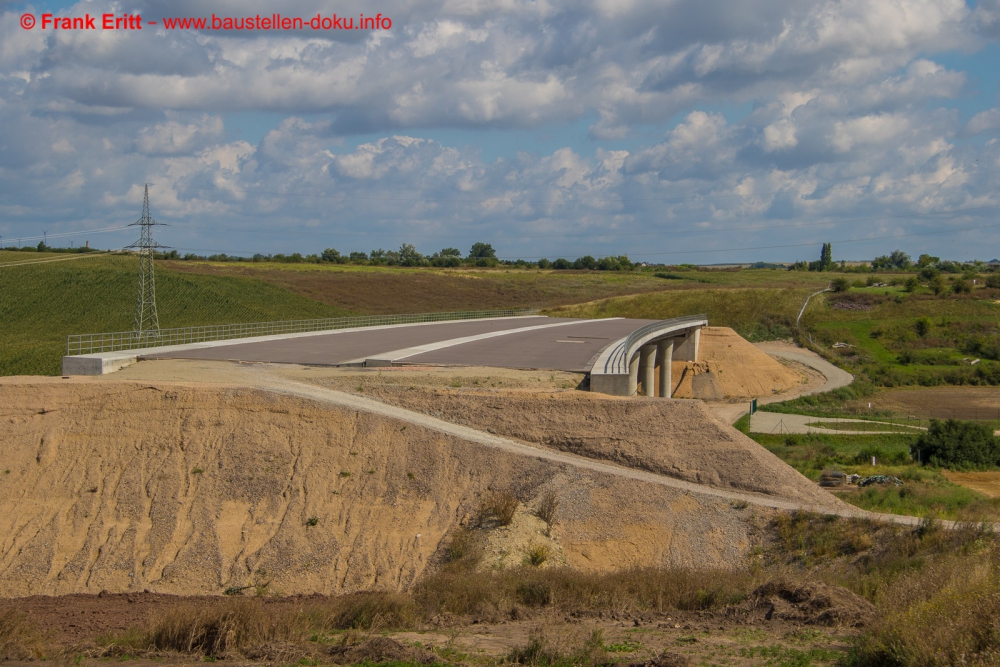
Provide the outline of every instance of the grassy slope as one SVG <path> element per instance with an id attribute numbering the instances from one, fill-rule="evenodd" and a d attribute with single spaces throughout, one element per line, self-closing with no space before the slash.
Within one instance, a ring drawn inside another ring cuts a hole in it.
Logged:
<path id="1" fill-rule="evenodd" d="M 0 268 L 0 374 L 58 374 L 67 334 L 131 329 L 135 298 L 137 262 L 133 256 L 115 255 L 99 257 L 86 257 L 79 260 Z M 158 266 L 156 277 L 158 311 L 161 327 L 171 327 L 219 323 L 333 317 L 349 312 L 291 293 L 259 280 L 221 276 L 182 274 Z M 43 254 L 17 253 L 17 257 L 45 258 Z"/>
<path id="2" fill-rule="evenodd" d="M 165 263 L 169 268 L 186 273 L 248 277 L 264 281 L 295 293 L 341 308 L 378 314 L 493 309 L 524 307 L 542 308 L 609 297 L 668 289 L 678 282 L 655 277 L 652 273 L 579 271 L 544 271 L 508 268 L 490 269 L 444 269 L 312 264 L 283 264 L 271 263 L 249 264 L 176 261 Z"/>
<path id="3" fill-rule="evenodd" d="M 706 287 L 698 290 L 679 290 L 611 299 L 579 305 L 552 309 L 546 312 L 553 315 L 568 317 L 626 317 L 650 319 L 662 319 L 706 312 L 711 325 L 731 327 L 749 340 L 763 340 L 791 336 L 790 327 L 802 302 L 813 289 L 792 287 L 783 289 L 763 288 L 750 289 L 729 287 L 723 289 Z"/>

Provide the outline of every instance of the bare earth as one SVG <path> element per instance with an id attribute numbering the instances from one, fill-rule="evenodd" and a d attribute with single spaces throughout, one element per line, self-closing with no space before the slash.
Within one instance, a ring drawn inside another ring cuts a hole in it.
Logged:
<path id="1" fill-rule="evenodd" d="M 693 660 L 695 665 L 703 658 L 737 667 L 761 664 L 761 655 L 752 649 L 762 647 L 770 655 L 777 649 L 786 652 L 786 659 L 816 648 L 839 652 L 847 649 L 858 628 L 805 624 L 780 618 L 713 612 L 671 610 L 638 614 L 616 612 L 559 614 L 540 610 L 526 612 L 527 618 L 452 627 L 429 627 L 422 630 L 384 633 L 404 646 L 426 649 L 453 657 L 464 656 L 463 664 L 480 664 L 480 660 L 504 657 L 513 649 L 525 647 L 533 637 L 544 637 L 548 647 L 568 654 L 579 649 L 595 630 L 602 632 L 605 645 L 614 649 L 608 656 L 625 664 L 645 661 L 666 651 Z M 123 632 L 183 604 L 214 605 L 223 600 L 218 596 L 196 598 L 144 593 L 91 595 L 39 596 L 5 601 L 10 608 L 26 612 L 64 653 L 77 664 L 107 664 L 108 660 L 83 657 L 96 652 L 95 637 Z M 296 596 L 261 599 L 262 604 L 287 612 L 305 611 L 329 600 L 323 596 Z M 204 663 L 199 657 L 166 654 L 150 659 L 129 659 L 130 665 L 183 664 Z M 346 637 L 336 634 L 316 646 L 318 662 L 328 662 L 324 649 Z M 229 657 L 226 664 L 250 662 Z M 281 661 L 294 664 L 294 659 Z"/>
<path id="2" fill-rule="evenodd" d="M 957 472 L 943 471 L 943 474 L 948 480 L 984 494 L 992 498 L 996 498 L 1000 497 L 1000 472 Z"/>
<path id="3" fill-rule="evenodd" d="M 1000 388 L 994 387 L 925 387 L 903 388 L 881 391 L 871 400 L 873 408 L 892 411 L 907 415 L 911 414 L 940 419 L 1000 419 Z"/>
<path id="4" fill-rule="evenodd" d="M 440 420 L 320 388 L 338 377 L 351 388 L 358 373 L 187 361 L 142 362 L 118 374 L 95 379 L 8 378 L 0 381 L 0 417 L 7 425 L 0 499 L 0 596 L 141 590 L 192 595 L 268 581 L 275 592 L 334 594 L 370 588 L 397 589 L 410 585 L 437 557 L 448 534 L 467 519 L 487 488 L 513 488 L 529 509 L 545 491 L 556 491 L 562 503 L 554 538 L 566 563 L 586 570 L 636 565 L 736 566 L 750 549 L 753 520 L 775 507 L 847 508 L 748 439 L 715 421 L 700 402 L 656 399 L 617 399 L 572 391 L 552 392 L 552 384 L 573 382 L 553 374 L 503 374 L 509 383 L 548 383 L 547 391 L 419 388 L 421 374 L 439 378 L 453 369 L 382 373 L 409 382 L 383 388 L 382 400 L 442 414 Z M 511 562 L 520 562 L 523 538 L 508 547 Z M 449 417 L 476 427 L 449 426 Z M 611 469 L 594 458 L 626 465 Z"/>

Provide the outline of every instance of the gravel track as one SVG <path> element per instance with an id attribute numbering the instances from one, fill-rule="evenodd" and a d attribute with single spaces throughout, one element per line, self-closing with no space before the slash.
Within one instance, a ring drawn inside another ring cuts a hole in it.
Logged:
<path id="1" fill-rule="evenodd" d="M 561 452 L 538 448 L 516 440 L 502 437 L 366 398 L 277 377 L 263 368 L 251 368 L 252 384 L 259 389 L 370 413 L 411 423 L 432 430 L 461 438 L 488 447 L 510 453 L 558 463 L 578 468 L 664 486 L 694 494 L 787 511 L 806 511 L 852 518 L 863 518 L 912 526 L 919 525 L 921 519 L 914 517 L 874 513 L 854 508 L 837 500 L 828 505 L 809 505 L 777 499 L 758 494 L 734 492 L 709 487 L 641 470 L 619 466 Z M 943 526 L 952 527 L 955 522 L 941 521 Z"/>

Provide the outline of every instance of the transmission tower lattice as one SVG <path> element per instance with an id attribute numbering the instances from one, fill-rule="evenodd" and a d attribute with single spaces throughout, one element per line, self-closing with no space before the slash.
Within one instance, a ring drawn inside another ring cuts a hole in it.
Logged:
<path id="1" fill-rule="evenodd" d="M 126 247 L 137 249 L 139 259 L 138 290 L 133 323 L 133 338 L 140 342 L 159 337 L 159 324 L 155 297 L 154 260 L 154 249 L 168 247 L 156 243 L 152 237 L 151 226 L 164 224 L 151 219 L 149 207 L 148 186 L 146 183 L 141 218 L 128 226 L 139 226 L 141 229 L 140 240 Z"/>

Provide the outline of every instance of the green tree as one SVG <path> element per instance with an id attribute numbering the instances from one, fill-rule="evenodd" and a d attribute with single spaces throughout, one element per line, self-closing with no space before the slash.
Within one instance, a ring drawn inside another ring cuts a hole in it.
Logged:
<path id="1" fill-rule="evenodd" d="M 438 254 L 441 257 L 461 257 L 461 252 L 456 248 L 452 248 L 448 247 L 441 250 Z"/>
<path id="2" fill-rule="evenodd" d="M 322 251 L 321 258 L 322 262 L 337 263 L 341 262 L 343 258 L 340 253 L 336 249 L 332 248 L 328 248 Z"/>
<path id="3" fill-rule="evenodd" d="M 914 452 L 922 463 L 938 466 L 973 468 L 985 468 L 997 466 L 1000 462 L 1000 440 L 993 435 L 993 431 L 989 424 L 984 423 L 952 420 L 941 421 L 932 419 L 928 431 L 918 438 L 913 448 Z"/>
<path id="4" fill-rule="evenodd" d="M 937 264 L 940 262 L 940 258 L 926 254 L 921 254 L 918 259 L 917 264 L 918 267 L 921 268 L 929 267 Z"/>
<path id="5" fill-rule="evenodd" d="M 597 265 L 595 258 L 589 255 L 585 255 L 576 259 L 573 263 L 573 269 L 586 269 L 588 270 L 595 269 Z"/>
<path id="6" fill-rule="evenodd" d="M 539 269 L 547 269 L 551 267 L 551 263 L 547 258 L 542 258 L 538 260 L 537 265 Z"/>
<path id="7" fill-rule="evenodd" d="M 926 336 L 930 331 L 932 327 L 932 323 L 930 319 L 926 317 L 921 317 L 916 320 L 914 324 L 914 328 L 917 334 L 921 337 Z"/>
<path id="8" fill-rule="evenodd" d="M 468 257 L 473 259 L 488 258 L 496 258 L 496 254 L 494 249 L 491 244 L 479 242 L 472 244 Z"/>
<path id="9" fill-rule="evenodd" d="M 424 264 L 424 256 L 416 250 L 416 248 L 411 244 L 405 243 L 401 245 L 398 255 L 399 264 L 406 266 L 419 266 Z"/>
<path id="10" fill-rule="evenodd" d="M 832 243 L 824 243 L 822 247 L 820 261 L 820 271 L 828 271 L 833 269 L 832 250 Z"/>
<path id="11" fill-rule="evenodd" d="M 880 256 L 871 262 L 874 270 L 899 269 L 907 269 L 912 263 L 909 255 L 901 250 L 895 250 L 889 255 Z"/>

